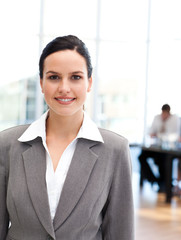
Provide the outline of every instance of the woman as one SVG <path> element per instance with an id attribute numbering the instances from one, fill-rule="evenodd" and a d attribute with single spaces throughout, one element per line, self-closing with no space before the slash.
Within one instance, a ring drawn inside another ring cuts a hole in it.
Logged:
<path id="1" fill-rule="evenodd" d="M 84 43 L 75 36 L 57 37 L 46 46 L 41 55 L 39 64 L 41 89 L 49 109 L 42 117 L 29 126 L 19 126 L 0 132 L 0 232 L 1 240 L 43 240 L 48 239 L 67 240 L 133 240 L 133 205 L 131 183 L 131 167 L 128 143 L 125 138 L 107 130 L 98 129 L 83 110 L 83 108 L 87 93 L 91 90 L 92 82 L 92 68 L 89 53 Z"/>

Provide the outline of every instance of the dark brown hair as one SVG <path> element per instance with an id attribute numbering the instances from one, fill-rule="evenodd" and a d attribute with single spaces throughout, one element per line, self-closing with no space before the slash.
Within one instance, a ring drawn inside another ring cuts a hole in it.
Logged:
<path id="1" fill-rule="evenodd" d="M 67 50 L 67 49 L 71 50 L 75 50 L 82 56 L 83 56 L 86 61 L 88 74 L 88 78 L 90 78 L 92 74 L 92 69 L 91 58 L 88 50 L 85 44 L 77 37 L 72 35 L 67 35 L 69 36 L 64 36 L 55 38 L 55 39 L 48 43 L 42 52 L 39 62 L 39 72 L 40 78 L 43 78 L 43 75 L 44 61 L 47 56 L 55 52 L 63 50 Z"/>

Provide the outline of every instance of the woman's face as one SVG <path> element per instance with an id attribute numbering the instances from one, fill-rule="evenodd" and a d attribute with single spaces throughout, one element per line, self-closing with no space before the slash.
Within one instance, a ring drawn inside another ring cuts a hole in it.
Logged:
<path id="1" fill-rule="evenodd" d="M 44 62 L 43 77 L 40 81 L 42 91 L 44 95 L 45 100 L 50 110 L 50 114 L 53 113 L 60 116 L 73 116 L 81 114 L 82 116 L 83 106 L 86 99 L 87 92 L 89 92 L 91 88 L 92 82 L 92 78 L 88 79 L 88 75 L 86 62 L 84 58 L 78 53 L 74 50 L 64 50 L 53 53 L 46 57 Z"/>

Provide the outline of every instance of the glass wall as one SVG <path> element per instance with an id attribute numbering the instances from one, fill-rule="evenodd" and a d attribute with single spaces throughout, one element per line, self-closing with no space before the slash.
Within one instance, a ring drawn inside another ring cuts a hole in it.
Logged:
<path id="1" fill-rule="evenodd" d="M 181 64 L 181 0 L 175 0 L 60 0 L 33 0 L 29 1 L 19 0 L 9 0 L 1 2 L 0 15 L 0 20 L 2 36 L 0 47 L 1 54 L 0 63 L 3 70 L 1 75 L 0 86 L 11 88 L 9 83 L 31 78 L 38 75 L 38 58 L 43 47 L 56 36 L 70 34 L 74 34 L 80 37 L 87 45 L 91 53 L 94 70 L 93 76 L 94 80 L 94 85 L 86 105 L 86 109 L 99 126 L 107 128 L 127 137 L 130 142 L 141 142 L 155 114 L 159 113 L 163 104 L 168 102 L 171 106 L 172 112 L 181 115 L 180 87 L 181 72 L 180 68 Z M 34 100 L 30 98 L 27 102 L 27 106 L 31 106 L 31 113 L 26 106 L 26 116 L 33 116 L 33 102 L 39 108 L 42 96 L 39 91 Z M 33 87 L 38 86 L 38 76 Z M 5 100 L 11 103 L 11 95 Z"/>
<path id="2" fill-rule="evenodd" d="M 1 69 L 0 86 L 9 82 L 16 81 L 36 74 L 39 54 L 39 30 L 40 8 L 40 2 L 37 0 L 26 1 L 22 0 L 9 0 L 5 1 L 0 1 L 0 29 L 1 33 L 0 44 L 0 54 L 1 52 L 0 63 Z"/>
<path id="3" fill-rule="evenodd" d="M 141 140 L 144 127 L 144 93 L 145 85 L 146 53 L 147 46 L 146 46 L 148 18 L 148 1 L 142 0 L 135 1 L 131 0 L 125 1 L 108 0 L 102 1 L 100 17 L 100 45 L 98 69 L 99 91 L 104 104 L 104 108 L 102 114 L 105 127 L 124 135 L 131 141 L 137 142 Z"/>
<path id="4" fill-rule="evenodd" d="M 160 110 L 162 104 L 168 102 L 171 106 L 172 112 L 176 113 L 181 116 L 181 97 L 180 93 L 181 83 L 181 17 L 180 13 L 181 7 L 181 1 L 177 0 L 160 0 L 158 1 L 154 0 L 151 5 L 150 28 L 149 58 L 148 79 L 147 112 L 148 123 L 150 122 L 151 116 Z"/>

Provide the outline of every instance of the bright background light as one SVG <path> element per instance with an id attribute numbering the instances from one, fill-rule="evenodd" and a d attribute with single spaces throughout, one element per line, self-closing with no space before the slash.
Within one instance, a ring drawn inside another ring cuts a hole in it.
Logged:
<path id="1" fill-rule="evenodd" d="M 0 27 L 1 31 L 0 46 L 0 66 L 1 70 L 0 81 L 0 88 L 11 88 L 8 84 L 38 75 L 38 63 L 41 50 L 48 42 L 57 36 L 71 34 L 79 36 L 86 44 L 90 51 L 94 68 L 94 86 L 92 94 L 88 99 L 87 110 L 98 124 L 126 136 L 132 142 L 140 142 L 150 125 L 154 115 L 160 112 L 161 106 L 165 103 L 170 103 L 172 112 L 181 115 L 181 96 L 180 92 L 181 86 L 181 0 L 61 0 L 28 0 L 7 0 L 0 2 Z M 0 125 L 4 123 L 0 121 Z"/>

